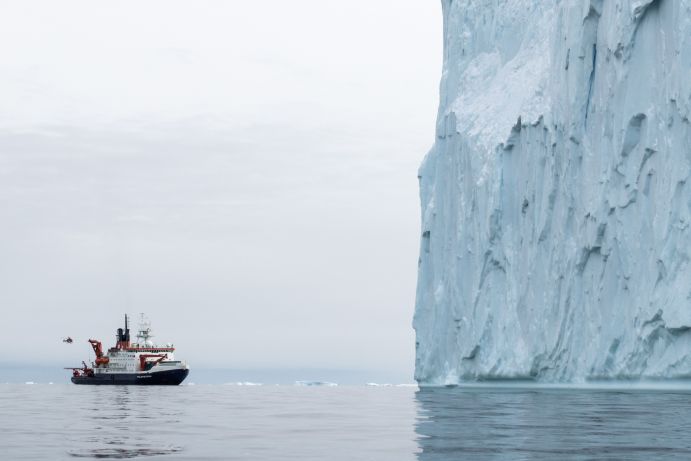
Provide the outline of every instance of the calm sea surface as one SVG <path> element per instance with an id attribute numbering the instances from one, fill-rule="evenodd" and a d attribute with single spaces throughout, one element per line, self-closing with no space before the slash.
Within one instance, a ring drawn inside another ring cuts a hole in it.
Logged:
<path id="1" fill-rule="evenodd" d="M 138 458 L 176 460 L 614 460 L 691 459 L 691 392 L 678 390 L 622 390 L 514 388 L 466 388 L 421 390 L 409 387 L 336 386 L 332 387 L 205 385 L 171 387 L 148 387 L 0 384 L 0 460 L 118 459 Z"/>

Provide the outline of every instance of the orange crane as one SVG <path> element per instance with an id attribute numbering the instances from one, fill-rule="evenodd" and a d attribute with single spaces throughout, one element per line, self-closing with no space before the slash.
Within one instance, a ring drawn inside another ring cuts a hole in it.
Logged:
<path id="1" fill-rule="evenodd" d="M 167 354 L 139 354 L 140 363 L 140 367 L 142 371 L 147 370 L 147 365 L 151 365 L 149 368 L 157 364 L 167 358 Z M 159 358 L 152 362 L 147 362 L 146 359 L 149 358 Z"/>
<path id="2" fill-rule="evenodd" d="M 102 350 L 102 346 L 101 342 L 97 340 L 90 339 L 88 340 L 92 347 L 95 353 L 96 357 L 95 362 L 96 366 L 108 364 L 109 362 L 109 358 L 104 356 Z"/>

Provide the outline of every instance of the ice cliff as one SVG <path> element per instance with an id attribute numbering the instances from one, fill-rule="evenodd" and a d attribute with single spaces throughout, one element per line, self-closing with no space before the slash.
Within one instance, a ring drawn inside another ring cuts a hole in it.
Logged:
<path id="1" fill-rule="evenodd" d="M 691 377 L 691 0 L 443 0 L 444 58 L 436 141 L 419 170 L 422 211 L 422 230 L 416 308 L 416 379 L 422 384 L 455 384 L 466 380 L 527 378 L 545 381 Z"/>

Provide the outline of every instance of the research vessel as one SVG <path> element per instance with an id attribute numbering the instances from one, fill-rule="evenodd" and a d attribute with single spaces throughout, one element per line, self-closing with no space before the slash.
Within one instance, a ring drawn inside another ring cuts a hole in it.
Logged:
<path id="1" fill-rule="evenodd" d="M 150 323 L 142 313 L 135 342 L 131 342 L 127 315 L 125 315 L 125 328 L 117 328 L 116 345 L 103 353 L 101 341 L 88 339 L 97 357 L 90 367 L 84 362 L 81 368 L 67 368 L 73 370 L 72 382 L 76 384 L 101 385 L 180 385 L 190 372 L 187 364 L 174 358 L 175 349 L 171 343 L 164 345 L 155 345 L 151 340 L 152 336 Z"/>

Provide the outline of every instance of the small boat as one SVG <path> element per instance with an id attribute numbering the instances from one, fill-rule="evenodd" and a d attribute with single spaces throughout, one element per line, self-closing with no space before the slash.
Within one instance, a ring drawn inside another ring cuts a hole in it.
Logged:
<path id="1" fill-rule="evenodd" d="M 84 361 L 82 367 L 71 367 L 72 373 L 71 381 L 76 384 L 101 385 L 180 385 L 189 374 L 189 368 L 187 364 L 174 358 L 174 344 L 156 345 L 151 341 L 152 337 L 150 323 L 142 313 L 135 343 L 130 342 L 130 332 L 128 324 L 128 316 L 125 314 L 125 328 L 117 328 L 117 344 L 108 350 L 106 354 L 103 353 L 101 342 L 92 338 L 88 340 L 92 347 L 96 356 L 95 361 L 89 367 Z"/>

